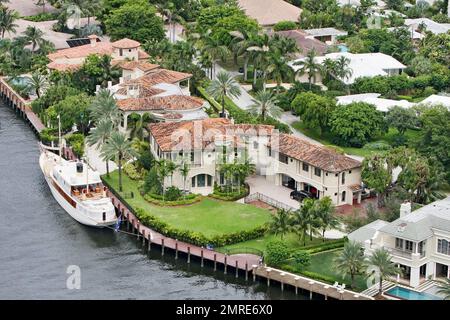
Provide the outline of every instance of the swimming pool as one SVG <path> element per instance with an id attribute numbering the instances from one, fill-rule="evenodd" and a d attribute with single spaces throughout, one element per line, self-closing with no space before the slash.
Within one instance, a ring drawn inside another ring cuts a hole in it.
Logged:
<path id="1" fill-rule="evenodd" d="M 415 291 L 404 287 L 396 286 L 385 292 L 389 295 L 405 300 L 441 300 L 443 299 L 439 297 L 428 293 Z"/>
<path id="2" fill-rule="evenodd" d="M 338 45 L 338 47 L 341 53 L 342 52 L 348 52 L 349 50 L 347 46 L 343 44 L 339 44 L 341 45 Z"/>

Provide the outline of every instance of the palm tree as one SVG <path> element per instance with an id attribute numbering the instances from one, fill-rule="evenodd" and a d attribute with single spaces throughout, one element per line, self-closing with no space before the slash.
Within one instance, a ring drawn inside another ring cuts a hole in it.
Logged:
<path id="1" fill-rule="evenodd" d="M 262 90 L 257 92 L 252 100 L 254 104 L 249 107 L 250 112 L 260 115 L 263 122 L 265 121 L 267 115 L 277 118 L 283 113 L 282 109 L 276 105 L 277 101 L 275 96 L 269 91 Z"/>
<path id="2" fill-rule="evenodd" d="M 438 289 L 437 293 L 440 294 L 444 295 L 444 300 L 450 300 L 450 279 L 446 279 L 446 281 L 441 281 L 439 285 L 439 291 Z"/>
<path id="3" fill-rule="evenodd" d="M 26 41 L 30 43 L 32 47 L 32 53 L 34 54 L 35 51 L 37 46 L 40 46 L 44 39 L 43 38 L 44 32 L 34 26 L 28 26 L 24 32 L 23 33 L 26 40 Z"/>
<path id="4" fill-rule="evenodd" d="M 297 74 L 302 75 L 307 74 L 308 76 L 309 88 L 311 91 L 312 85 L 312 81 L 316 79 L 316 74 L 321 71 L 321 66 L 320 64 L 316 62 L 316 59 L 317 53 L 315 49 L 313 49 L 308 52 L 306 57 L 300 61 L 294 62 L 294 65 L 299 66 L 301 67 L 297 70 Z"/>
<path id="5" fill-rule="evenodd" d="M 46 11 L 46 4 L 47 0 L 36 0 L 35 5 L 43 7 L 42 8 L 42 13 L 45 13 Z M 10 0 L 6 0 L 8 1 Z"/>
<path id="6" fill-rule="evenodd" d="M 367 260 L 367 264 L 376 268 L 377 271 L 372 271 L 372 274 L 368 274 L 370 277 L 374 272 L 378 275 L 380 280 L 379 285 L 379 294 L 382 295 L 382 285 L 383 279 L 385 279 L 402 273 L 402 270 L 395 265 L 391 260 L 391 256 L 389 252 L 383 248 L 379 248 L 374 250 L 372 254 Z"/>
<path id="7" fill-rule="evenodd" d="M 172 161 L 168 161 L 167 164 L 167 171 L 170 178 L 170 186 L 173 186 L 173 175 L 176 170 L 177 170 L 178 166 L 177 164 L 176 164 Z"/>
<path id="8" fill-rule="evenodd" d="M 363 252 L 361 250 L 361 246 L 356 242 L 350 241 L 345 244 L 342 252 L 333 261 L 334 268 L 344 277 L 349 274 L 351 278 L 351 287 L 354 288 L 355 280 L 355 276 L 361 273 L 365 265 L 365 260 Z"/>
<path id="9" fill-rule="evenodd" d="M 304 205 L 301 209 L 297 210 L 293 213 L 292 221 L 291 230 L 299 236 L 299 240 L 303 242 L 303 246 L 306 246 L 306 242 L 307 234 L 310 228 L 309 215 L 310 214 L 308 210 L 304 210 Z"/>
<path id="10" fill-rule="evenodd" d="M 339 225 L 339 221 L 334 213 L 334 207 L 330 197 L 325 197 L 316 202 L 317 208 L 317 213 L 320 227 L 322 228 L 322 236 L 324 242 L 325 240 L 325 231 L 331 228 L 335 228 Z"/>
<path id="11" fill-rule="evenodd" d="M 163 3 L 157 5 L 157 9 L 160 14 L 164 17 L 165 17 L 167 22 L 168 22 L 169 28 L 169 36 L 170 42 L 175 43 L 176 41 L 176 36 L 175 32 L 176 22 L 184 22 L 184 19 L 176 12 L 176 8 L 172 2 L 168 1 L 164 1 Z"/>
<path id="12" fill-rule="evenodd" d="M 323 78 L 331 79 L 332 78 L 336 78 L 336 61 L 330 58 L 327 58 L 323 60 L 321 68 L 321 71 Z"/>
<path id="13" fill-rule="evenodd" d="M 169 170 L 168 169 L 168 160 L 164 159 L 159 159 L 161 160 L 156 161 L 156 166 L 158 175 L 161 182 L 162 188 L 163 197 L 163 201 L 165 201 L 165 180 L 170 174 Z"/>
<path id="14" fill-rule="evenodd" d="M 344 56 L 340 56 L 335 62 L 335 70 L 337 78 L 344 82 L 353 75 L 353 70 L 349 67 L 350 61 L 350 59 Z M 347 87 L 347 91 L 349 91 L 349 89 L 348 84 Z M 349 92 L 347 93 L 350 94 Z"/>
<path id="15" fill-rule="evenodd" d="M 113 81 L 119 78 L 121 74 L 121 70 L 117 65 L 113 65 L 112 62 L 112 57 L 109 55 L 102 55 L 101 57 L 100 64 L 99 66 L 102 71 L 102 73 L 98 78 L 99 83 L 104 87 L 106 87 L 108 83 L 108 81 Z"/>
<path id="16" fill-rule="evenodd" d="M 263 70 L 263 77 L 264 81 L 263 85 L 265 86 L 265 81 L 267 72 L 265 69 L 268 63 L 268 57 L 270 50 L 270 38 L 267 34 L 263 34 L 257 36 L 254 40 L 254 44 L 246 49 L 250 53 L 250 57 L 252 61 L 254 69 L 253 74 L 254 72 L 253 79 L 253 84 L 256 85 L 257 75 L 257 70 Z"/>
<path id="17" fill-rule="evenodd" d="M 275 80 L 277 84 L 276 93 L 279 94 L 280 85 L 284 78 L 291 78 L 293 71 L 291 67 L 287 63 L 287 59 L 277 50 L 269 55 L 267 70 L 268 74 Z"/>
<path id="18" fill-rule="evenodd" d="M 90 113 L 92 118 L 94 122 L 98 122 L 103 119 L 107 119 L 113 123 L 113 127 L 116 128 L 120 122 L 122 116 L 120 111 L 117 106 L 116 101 L 110 91 L 106 89 L 101 89 L 98 93 L 92 102 L 89 108 Z"/>
<path id="19" fill-rule="evenodd" d="M 216 65 L 217 61 L 221 60 L 225 60 L 228 55 L 230 51 L 226 46 L 221 43 L 220 39 L 217 39 L 210 36 L 210 29 L 205 34 L 199 35 L 198 46 L 202 53 L 207 52 L 210 57 L 212 61 L 211 78 L 212 80 L 216 75 Z"/>
<path id="20" fill-rule="evenodd" d="M 12 32 L 16 32 L 16 29 L 18 26 L 15 22 L 19 17 L 18 13 L 5 7 L 1 7 L 0 10 L 0 27 L 1 37 L 3 40 L 6 32 L 10 33 Z"/>
<path id="21" fill-rule="evenodd" d="M 237 56 L 244 56 L 244 81 L 247 81 L 248 76 L 247 74 L 248 68 L 248 64 L 251 56 L 251 52 L 246 49 L 256 45 L 257 34 L 252 32 L 246 32 L 234 31 L 229 33 L 233 38 L 230 44 L 231 50 L 234 54 L 235 64 L 237 61 Z"/>
<path id="22" fill-rule="evenodd" d="M 113 131 L 113 123 L 106 119 L 102 119 L 97 123 L 96 128 L 92 130 L 87 138 L 87 143 L 91 146 L 96 145 L 97 150 L 101 149 L 109 139 Z M 109 161 L 111 159 L 105 159 L 107 176 L 109 177 Z"/>
<path id="23" fill-rule="evenodd" d="M 281 240 L 283 240 L 284 235 L 285 235 L 290 232 L 291 228 L 292 214 L 289 210 L 281 209 L 279 209 L 276 214 L 272 216 L 272 221 L 270 225 L 270 232 L 275 234 L 276 235 L 280 235 Z"/>
<path id="24" fill-rule="evenodd" d="M 184 197 L 185 199 L 186 193 L 186 185 L 187 177 L 189 176 L 190 168 L 190 164 L 186 161 L 182 161 L 181 165 L 179 167 L 179 171 L 183 179 L 183 183 Z"/>
<path id="25" fill-rule="evenodd" d="M 232 75 L 227 72 L 221 70 L 218 74 L 216 79 L 212 81 L 210 85 L 208 86 L 207 91 L 212 97 L 218 101 L 221 101 L 222 108 L 221 117 L 225 117 L 225 97 L 239 97 L 241 94 L 241 90 L 239 85 Z"/>
<path id="26" fill-rule="evenodd" d="M 41 95 L 41 94 L 49 85 L 48 79 L 43 75 L 37 72 L 33 72 L 30 78 L 29 83 L 30 87 L 36 94 L 39 99 Z"/>
<path id="27" fill-rule="evenodd" d="M 145 127 L 146 127 L 148 123 L 152 122 L 155 118 L 149 113 L 144 113 L 143 115 L 133 114 L 135 116 L 132 122 L 128 127 L 129 129 L 131 126 L 130 138 L 139 138 L 137 139 L 142 140 L 144 139 Z"/>
<path id="28" fill-rule="evenodd" d="M 101 156 L 105 159 L 116 159 L 117 161 L 119 173 L 119 192 L 122 192 L 122 165 L 123 161 L 138 156 L 137 152 L 133 149 L 132 144 L 127 138 L 125 134 L 117 131 L 116 131 L 111 133 L 111 134 L 102 148 Z"/>

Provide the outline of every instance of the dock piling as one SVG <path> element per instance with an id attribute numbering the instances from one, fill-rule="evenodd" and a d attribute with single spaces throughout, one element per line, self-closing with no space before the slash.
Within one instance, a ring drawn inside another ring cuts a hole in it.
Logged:
<path id="1" fill-rule="evenodd" d="M 177 261 L 178 257 L 178 241 L 176 238 L 175 249 L 175 258 Z"/>
<path id="2" fill-rule="evenodd" d="M 202 246 L 201 253 L 201 268 L 205 267 L 204 266 L 204 257 L 203 248 Z"/>
<path id="3" fill-rule="evenodd" d="M 214 253 L 214 271 L 218 270 L 217 269 L 217 255 L 218 254 Z"/>
<path id="4" fill-rule="evenodd" d="M 238 265 L 238 260 L 236 260 L 235 265 L 235 278 L 238 278 L 238 270 L 239 272 Z"/>
<path id="5" fill-rule="evenodd" d="M 162 238 L 161 241 L 161 251 L 162 249 L 161 254 L 163 257 L 164 255 L 164 238 Z"/>
<path id="6" fill-rule="evenodd" d="M 246 260 L 245 267 L 245 280 L 248 281 L 248 263 Z"/>
<path id="7" fill-rule="evenodd" d="M 227 254 L 225 254 L 224 261 L 224 274 L 227 274 Z"/>
<path id="8" fill-rule="evenodd" d="M 187 263 L 190 264 L 190 248 L 188 245 L 187 252 L 188 250 Z"/>

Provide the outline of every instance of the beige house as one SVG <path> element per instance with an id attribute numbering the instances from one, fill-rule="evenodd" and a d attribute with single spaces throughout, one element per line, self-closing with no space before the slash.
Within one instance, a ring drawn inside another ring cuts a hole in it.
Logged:
<path id="1" fill-rule="evenodd" d="M 287 193 L 293 190 L 305 190 L 310 192 L 314 197 L 319 198 L 329 195 L 335 205 L 352 204 L 361 201 L 361 163 L 325 147 L 314 145 L 300 138 L 285 134 L 280 134 L 270 125 L 233 124 L 232 120 L 220 118 L 201 120 L 150 124 L 148 128 L 150 139 L 151 152 L 158 159 L 168 159 L 176 162 L 187 161 L 191 166 L 186 186 L 183 177 L 176 171 L 171 182 L 179 188 L 195 193 L 200 193 L 206 195 L 213 192 L 214 183 L 221 185 L 225 183 L 224 178 L 219 172 L 220 165 L 225 162 L 230 163 L 243 160 L 248 157 L 255 166 L 257 175 L 264 176 L 267 183 L 273 185 L 284 185 Z"/>
<path id="2" fill-rule="evenodd" d="M 269 28 L 281 21 L 289 21 L 298 22 L 302 9 L 282 0 L 238 0 L 239 7 L 245 11 L 246 15 L 256 20 L 260 25 L 264 27 Z"/>
<path id="3" fill-rule="evenodd" d="M 92 54 L 101 55 L 108 55 L 112 57 L 112 63 L 117 64 L 126 61 L 143 61 L 147 60 L 149 56 L 140 48 L 141 44 L 139 42 L 129 39 L 122 39 L 115 42 L 101 42 L 96 35 L 89 36 L 90 44 L 59 50 L 47 56 L 51 62 L 47 66 L 49 70 L 68 71 L 76 70 L 81 67 L 87 57 Z"/>

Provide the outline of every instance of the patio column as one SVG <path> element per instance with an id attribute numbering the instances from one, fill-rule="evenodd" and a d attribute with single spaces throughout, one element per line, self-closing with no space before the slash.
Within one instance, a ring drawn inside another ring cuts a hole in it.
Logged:
<path id="1" fill-rule="evenodd" d="M 426 265 L 426 274 L 427 280 L 430 276 L 434 281 L 436 277 L 436 272 L 435 270 L 436 266 L 435 262 L 428 262 Z"/>
<path id="2" fill-rule="evenodd" d="M 419 286 L 420 282 L 420 268 L 418 267 L 411 267 L 410 278 L 410 285 L 411 287 L 415 287 Z"/>
<path id="3" fill-rule="evenodd" d="M 357 202 L 359 205 L 361 202 L 361 196 L 362 192 L 360 191 L 358 191 Z"/>

